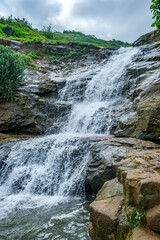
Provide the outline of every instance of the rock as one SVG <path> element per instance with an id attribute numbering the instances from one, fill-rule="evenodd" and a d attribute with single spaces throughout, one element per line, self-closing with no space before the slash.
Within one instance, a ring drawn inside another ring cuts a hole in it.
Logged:
<path id="1" fill-rule="evenodd" d="M 8 25 L 5 29 L 4 27 L 4 33 L 8 35 L 13 35 L 13 31 L 12 27 Z"/>
<path id="2" fill-rule="evenodd" d="M 93 240 L 114 239 L 118 240 L 125 239 L 127 240 L 132 239 L 160 239 L 160 235 L 154 232 L 160 232 L 160 205 L 156 206 L 160 201 L 160 149 L 151 149 L 149 150 L 145 150 L 129 153 L 125 159 L 118 162 L 114 165 L 117 170 L 118 179 L 116 178 L 105 183 L 97 195 L 96 199 L 91 205 L 90 211 L 91 217 L 90 219 L 91 223 L 90 235 Z M 116 219 L 118 219 L 117 224 L 113 224 L 111 229 L 110 224 L 111 218 L 108 217 L 114 208 L 114 199 L 119 198 L 117 197 L 124 199 L 121 206 L 117 212 Z M 110 141 L 118 143 L 117 139 L 115 138 L 110 140 Z M 145 217 L 145 212 L 147 209 L 146 220 Z M 130 144 L 133 143 L 130 138 Z M 144 227 L 137 227 L 135 226 L 146 226 Z M 119 190 L 123 187 L 123 191 Z M 107 223 L 105 226 L 103 222 Z"/>
<path id="3" fill-rule="evenodd" d="M 123 114 L 119 117 L 116 125 L 115 136 L 127 136 L 139 138 L 144 139 L 159 139 L 160 135 L 160 90 L 159 71 L 160 63 L 159 65 L 160 54 L 159 47 L 160 43 L 158 42 L 154 44 L 141 47 L 139 52 L 131 65 L 128 67 L 126 77 L 125 76 L 126 82 L 125 91 L 128 95 L 128 106 L 131 106 L 124 109 Z"/>
<path id="4" fill-rule="evenodd" d="M 156 205 L 155 207 L 148 210 L 146 216 L 147 224 L 153 231 L 160 232 L 160 205 Z M 158 203 L 158 202 L 159 201 L 155 202 Z"/>
<path id="5" fill-rule="evenodd" d="M 160 235 L 157 234 L 146 228 L 138 227 L 134 229 L 133 228 L 132 232 L 129 232 L 127 237 L 126 240 L 139 240 L 137 239 L 144 240 L 156 240 L 160 239 Z"/>
<path id="6" fill-rule="evenodd" d="M 138 104 L 137 109 L 137 116 L 136 121 L 135 123 L 137 127 L 135 131 L 136 131 L 136 136 L 140 138 L 153 139 L 153 138 L 158 139 L 160 136 L 160 97 L 153 97 L 155 98 L 151 98 L 145 101 L 142 101 Z"/>
<path id="7" fill-rule="evenodd" d="M 147 150 L 138 152 L 128 154 L 127 158 L 119 163 L 115 164 L 119 169 L 120 173 L 119 173 L 121 181 L 122 182 L 124 183 L 125 191 L 125 196 L 126 202 L 130 205 L 135 206 L 139 208 L 147 208 L 145 209 L 152 208 L 160 199 L 160 176 L 159 172 L 160 166 L 160 151 L 158 150 Z"/>
<path id="8" fill-rule="evenodd" d="M 127 215 L 125 207 L 123 207 L 121 212 L 119 214 L 119 223 L 116 230 L 115 234 L 115 238 L 116 240 L 120 240 L 125 239 L 128 233 L 132 227 L 127 220 L 127 216 L 129 215 Z"/>
<path id="9" fill-rule="evenodd" d="M 95 201 L 105 200 L 105 199 L 116 196 L 120 195 L 121 196 L 123 192 L 123 188 L 122 184 L 119 183 L 117 178 L 114 179 L 106 182 L 105 182 L 101 189 L 100 190 L 97 194 Z"/>
<path id="10" fill-rule="evenodd" d="M 19 41 L 12 40 L 10 39 L 0 38 L 0 44 L 7 46 L 10 46 L 13 50 L 18 51 L 20 51 L 22 43 Z"/>
<path id="11" fill-rule="evenodd" d="M 141 36 L 141 37 L 136 40 L 133 44 L 134 48 L 136 46 L 140 46 L 146 44 L 151 44 L 155 42 L 160 41 L 160 36 L 158 30 L 155 30 L 151 32 Z"/>
<path id="12" fill-rule="evenodd" d="M 137 139 L 129 138 L 115 138 L 107 139 L 107 136 L 106 139 L 101 139 L 95 138 L 95 140 L 90 139 L 92 155 L 92 159 L 90 163 L 87 171 L 86 186 L 87 192 L 93 193 L 97 194 L 97 193 L 105 182 L 112 179 L 116 177 L 116 168 L 121 165 L 117 164 L 122 162 L 120 161 L 127 156 L 130 153 L 134 151 L 150 148 L 159 148 L 159 145 L 149 141 L 145 141 Z M 125 167 L 126 165 L 129 169 L 129 164 L 127 165 L 124 164 L 121 168 L 123 171 L 123 167 L 125 168 L 124 171 L 128 170 Z M 156 166 L 155 164 L 155 168 L 159 166 L 158 161 L 157 159 L 157 164 Z M 159 154 L 157 150 L 157 154 L 156 155 L 158 159 Z M 137 166 L 137 164 L 134 165 Z M 154 161 L 154 156 L 153 159 Z"/>
<path id="13" fill-rule="evenodd" d="M 119 220 L 118 219 L 118 213 L 121 209 L 123 201 L 123 198 L 120 196 L 116 196 L 116 197 L 105 199 L 107 200 L 96 201 L 90 204 L 90 220 L 93 226 L 93 231 L 91 235 L 93 238 L 94 239 L 99 240 L 103 240 L 110 239 L 109 236 L 110 235 L 115 231 Z"/>
<path id="14" fill-rule="evenodd" d="M 156 203 L 160 201 L 160 175 L 156 174 L 144 173 L 127 173 L 125 183 L 125 190 L 126 194 L 125 196 L 126 202 L 130 205 L 135 206 L 138 208 L 143 208 L 147 209 L 152 207 L 155 206 Z"/>
<path id="15" fill-rule="evenodd" d="M 89 222 L 89 228 L 88 226 L 89 236 L 90 236 L 92 240 L 96 240 L 94 236 L 94 231 L 92 222 Z"/>

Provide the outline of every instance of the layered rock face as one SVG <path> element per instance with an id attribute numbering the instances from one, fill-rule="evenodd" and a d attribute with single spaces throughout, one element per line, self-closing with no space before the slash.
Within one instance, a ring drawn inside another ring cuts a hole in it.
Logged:
<path id="1" fill-rule="evenodd" d="M 126 78 L 127 85 L 125 91 L 127 91 L 131 106 L 130 109 L 124 109 L 123 114 L 118 120 L 117 126 L 115 132 L 115 136 L 130 136 L 143 139 L 159 139 L 160 135 L 160 81 L 159 79 L 160 73 L 159 69 L 160 65 L 159 61 L 160 55 L 159 42 L 151 45 L 144 46 L 140 48 L 141 50 L 134 61 L 132 65 L 128 67 L 128 72 Z"/>
<path id="2" fill-rule="evenodd" d="M 90 222 L 89 231 L 90 235 L 93 240 L 111 240 L 130 239 L 134 240 L 141 239 L 160 239 L 160 173 L 160 150 L 144 150 L 142 151 L 128 154 L 126 158 L 119 163 L 117 163 L 117 174 L 118 178 L 105 183 L 97 195 L 97 197 L 94 202 L 90 206 Z"/>
<path id="3" fill-rule="evenodd" d="M 40 60 L 35 60 L 36 67 L 40 70 L 30 70 L 32 69 L 25 70 L 25 80 L 17 90 L 14 103 L 0 103 L 0 132 L 9 132 L 41 134 L 49 129 L 50 132 L 57 133 L 61 129 L 69 114 L 72 106 L 72 104 L 66 101 L 59 100 L 58 93 L 65 86 L 66 78 L 79 69 L 79 72 L 86 72 L 91 65 L 96 64 L 107 58 L 111 54 L 111 50 L 87 45 L 82 46 L 86 49 L 86 54 L 76 59 L 72 58 L 66 63 L 58 61 L 53 61 L 45 57 Z M 56 54 L 59 56 L 66 54 L 73 50 L 79 54 L 82 47 L 73 43 L 67 46 L 61 46 L 59 45 L 55 46 L 51 44 L 24 44 L 18 41 L 0 38 L 0 44 L 11 47 L 13 49 L 19 52 L 24 52 L 32 50 L 37 51 L 43 54 Z M 87 85 L 88 79 L 84 79 Z"/>

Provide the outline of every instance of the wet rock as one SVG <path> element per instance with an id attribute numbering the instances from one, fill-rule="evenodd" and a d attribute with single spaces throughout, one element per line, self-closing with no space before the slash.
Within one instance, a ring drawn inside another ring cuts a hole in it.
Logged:
<path id="1" fill-rule="evenodd" d="M 118 223 L 118 213 L 121 209 L 123 201 L 123 199 L 121 196 L 117 196 L 115 197 L 109 198 L 105 200 L 96 201 L 91 204 L 90 207 L 90 220 L 93 226 L 93 234 L 90 234 L 97 240 L 101 240 L 110 239 L 109 236 L 111 234 L 115 231 Z"/>
<path id="2" fill-rule="evenodd" d="M 160 205 L 156 205 L 155 207 L 148 210 L 146 216 L 147 223 L 148 225 L 153 231 L 160 232 Z M 155 202 L 158 203 L 158 202 L 159 201 Z"/>
<path id="3" fill-rule="evenodd" d="M 70 103 L 67 104 L 62 102 L 57 104 L 56 100 L 58 95 L 58 91 L 64 86 L 65 82 L 60 78 L 53 74 L 45 74 L 32 70 L 26 70 L 26 81 L 21 83 L 21 86 L 18 88 L 16 96 L 16 103 L 0 103 L 0 131 L 5 132 L 12 131 L 26 133 L 34 133 L 39 134 L 43 133 L 52 126 L 54 122 L 58 122 L 57 120 L 58 116 L 60 124 L 56 127 L 54 132 L 57 132 L 62 126 L 62 125 L 66 119 L 71 107 Z"/>

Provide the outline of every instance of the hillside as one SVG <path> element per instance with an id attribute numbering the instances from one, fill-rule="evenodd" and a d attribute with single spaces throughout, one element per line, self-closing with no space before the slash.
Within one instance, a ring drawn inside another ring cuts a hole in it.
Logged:
<path id="1" fill-rule="evenodd" d="M 86 35 L 82 32 L 70 31 L 65 30 L 63 33 L 55 31 L 53 31 L 52 26 L 45 27 L 44 26 L 42 30 L 35 29 L 33 28 L 31 23 L 30 23 L 24 18 L 22 19 L 18 18 L 14 18 L 11 16 L 6 19 L 2 17 L 0 19 L 0 37 L 5 38 L 16 40 L 18 40 L 25 43 L 32 42 L 38 43 L 45 42 L 49 42 L 55 45 L 59 45 L 62 44 L 64 45 L 73 42 L 73 43 L 82 44 L 86 44 L 93 45 L 98 47 L 115 48 L 120 48 L 121 46 L 126 47 L 130 45 L 129 43 L 118 40 L 112 39 L 114 40 L 107 41 L 100 39 L 99 39 L 94 36 L 90 35 Z"/>

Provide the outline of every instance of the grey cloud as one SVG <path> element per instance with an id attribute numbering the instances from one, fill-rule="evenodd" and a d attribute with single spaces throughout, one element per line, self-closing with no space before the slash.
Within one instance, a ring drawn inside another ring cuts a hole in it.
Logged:
<path id="1" fill-rule="evenodd" d="M 151 30 L 150 26 L 152 21 L 151 13 L 149 8 L 151 4 L 150 0 L 86 0 L 77 0 L 71 13 L 76 17 L 82 18 L 88 20 L 92 19 L 96 20 L 97 24 L 97 28 L 100 28 L 99 24 L 102 20 L 112 26 L 114 32 L 113 34 L 113 38 L 117 38 L 128 41 L 134 41 L 138 36 Z M 105 32 L 105 28 L 104 30 L 103 32 Z M 105 37 L 105 33 L 104 34 Z"/>
<path id="2" fill-rule="evenodd" d="M 13 14 L 13 16 L 23 17 L 28 18 L 26 19 L 30 21 L 36 26 L 41 28 L 44 25 L 49 25 L 50 23 L 48 20 L 50 16 L 58 16 L 61 9 L 61 4 L 57 1 L 54 0 L 52 4 L 47 2 L 48 1 L 40 0 L 18 0 L 14 1 L 14 0 L 7 3 L 5 2 L 7 1 L 3 1 L 10 14 Z"/>

